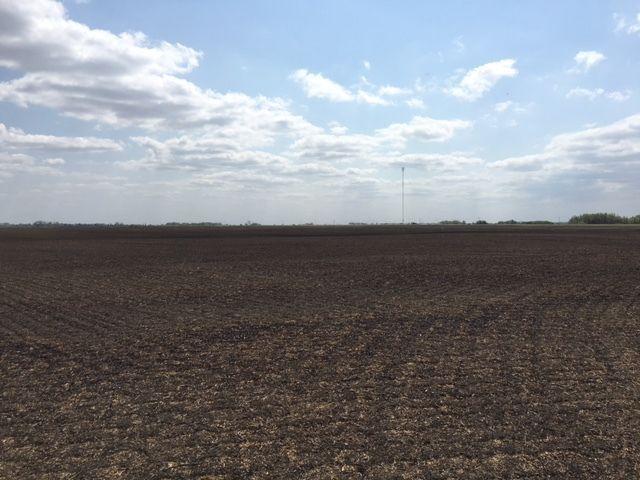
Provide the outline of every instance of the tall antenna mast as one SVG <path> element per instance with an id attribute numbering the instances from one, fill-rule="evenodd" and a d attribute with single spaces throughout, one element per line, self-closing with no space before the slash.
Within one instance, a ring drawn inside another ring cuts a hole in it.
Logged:
<path id="1" fill-rule="evenodd" d="M 402 224 L 406 223 L 405 222 L 405 215 L 404 196 L 404 180 L 405 166 L 401 167 L 402 175 Z"/>

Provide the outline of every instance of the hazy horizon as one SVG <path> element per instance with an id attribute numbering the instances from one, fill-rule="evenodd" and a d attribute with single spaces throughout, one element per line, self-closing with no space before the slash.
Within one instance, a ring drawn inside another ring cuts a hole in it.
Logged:
<path id="1" fill-rule="evenodd" d="M 447 219 L 496 221 L 513 219 L 563 221 L 582 212 L 607 211 L 629 216 L 640 213 L 640 90 L 640 4 L 629 1 L 576 1 L 521 4 L 502 2 L 391 3 L 373 2 L 169 2 L 0 0 L 0 222 L 132 223 L 201 222 L 281 224 L 383 223 L 400 221 L 400 168 L 406 167 L 406 221 L 429 223 Z"/>

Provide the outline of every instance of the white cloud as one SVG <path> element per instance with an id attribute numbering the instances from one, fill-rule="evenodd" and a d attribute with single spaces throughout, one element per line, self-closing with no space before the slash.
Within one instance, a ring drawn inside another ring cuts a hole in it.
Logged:
<path id="1" fill-rule="evenodd" d="M 388 85 L 384 86 L 380 86 L 378 89 L 378 94 L 382 96 L 396 96 L 409 95 L 413 92 L 411 89 L 399 87 Z"/>
<path id="2" fill-rule="evenodd" d="M 492 110 L 484 114 L 481 118 L 488 125 L 492 128 L 512 128 L 516 127 L 520 124 L 515 117 L 516 116 L 528 113 L 530 111 L 534 104 L 531 102 L 524 104 L 510 100 L 494 103 Z"/>
<path id="3" fill-rule="evenodd" d="M 105 30 L 96 29 L 69 19 L 62 3 L 51 0 L 31 0 L 27 2 L 0 1 L 0 66 L 18 72 L 23 76 L 0 83 L 0 100 L 12 102 L 24 107 L 37 106 L 52 108 L 65 115 L 122 128 L 132 126 L 149 129 L 187 129 L 206 127 L 212 130 L 225 129 L 227 134 L 234 129 L 243 134 L 249 133 L 271 138 L 281 134 L 296 134 L 314 128 L 307 121 L 289 112 L 285 101 L 263 97 L 252 97 L 238 93 L 221 93 L 203 89 L 181 77 L 198 66 L 202 53 L 186 46 L 165 42 L 153 43 L 141 32 L 115 34 Z"/>
<path id="4" fill-rule="evenodd" d="M 391 105 L 391 102 L 377 95 L 367 92 L 363 90 L 358 90 L 356 97 L 357 102 L 362 103 L 373 105 L 379 105 L 386 106 Z"/>
<path id="5" fill-rule="evenodd" d="M 426 142 L 444 142 L 451 139 L 458 131 L 472 127 L 472 123 L 464 120 L 441 120 L 416 116 L 410 122 L 392 124 L 387 127 L 376 130 L 373 135 L 361 134 L 348 134 L 341 129 L 337 132 L 315 134 L 301 137 L 292 144 L 285 155 L 297 161 L 314 162 L 357 162 L 361 164 L 381 156 L 387 156 L 389 149 L 404 148 L 409 140 L 416 140 Z"/>
<path id="6" fill-rule="evenodd" d="M 606 126 L 591 128 L 573 133 L 557 135 L 548 143 L 543 152 L 524 156 L 507 158 L 493 163 L 491 167 L 512 170 L 539 170 L 553 173 L 570 170 L 604 173 L 613 169 L 623 178 L 630 173 L 628 169 L 632 165 L 640 166 L 639 158 L 640 152 L 640 113 L 626 118 Z"/>
<path id="7" fill-rule="evenodd" d="M 373 87 L 373 84 L 363 75 L 361 76 L 360 77 L 360 83 L 364 86 L 369 87 Z"/>
<path id="8" fill-rule="evenodd" d="M 44 161 L 45 164 L 53 166 L 58 165 L 63 165 L 66 163 L 64 159 L 60 158 L 49 158 Z"/>
<path id="9" fill-rule="evenodd" d="M 518 114 L 523 114 L 529 112 L 533 108 L 534 104 L 533 102 L 529 102 L 524 104 L 519 102 L 509 100 L 504 102 L 499 102 L 494 105 L 494 111 L 498 113 L 512 112 Z"/>
<path id="10" fill-rule="evenodd" d="M 500 102 L 495 104 L 494 106 L 494 110 L 499 113 L 501 113 L 505 112 L 510 109 L 513 105 L 513 101 L 503 101 L 505 102 Z"/>
<path id="11" fill-rule="evenodd" d="M 354 101 L 355 97 L 349 90 L 337 83 L 325 77 L 321 74 L 312 73 L 304 69 L 297 69 L 290 77 L 299 84 L 307 96 L 311 98 L 319 98 L 328 100 L 334 102 L 349 102 Z"/>
<path id="12" fill-rule="evenodd" d="M 640 114 L 636 114 L 606 126 L 593 128 L 578 132 L 559 135 L 553 138 L 548 146 L 548 150 L 555 151 L 561 151 L 576 156 L 596 158 L 608 160 L 615 158 L 631 157 L 640 154 Z"/>
<path id="13" fill-rule="evenodd" d="M 62 151 L 72 152 L 72 151 L 95 152 L 122 151 L 122 146 L 113 140 L 93 137 L 65 137 L 49 135 L 40 135 L 28 134 L 19 129 L 7 127 L 0 122 L 0 146 L 8 149 Z"/>
<path id="14" fill-rule="evenodd" d="M 0 0 L 0 9 L 3 19 L 0 30 L 1 47 L 0 52 L 0 66 L 16 70 L 57 74 L 63 72 L 71 74 L 111 75 L 128 74 L 175 74 L 186 73 L 197 67 L 202 53 L 182 45 L 164 42 L 152 47 L 145 35 L 139 32 L 116 35 L 104 30 L 93 29 L 68 19 L 63 4 L 50 0 L 31 0 L 27 2 L 13 2 L 9 0 Z"/>
<path id="15" fill-rule="evenodd" d="M 604 89 L 600 88 L 594 89 L 587 89 L 580 87 L 576 87 L 571 90 L 566 94 L 566 98 L 570 99 L 573 98 L 586 98 L 590 100 L 593 100 L 605 93 Z"/>
<path id="16" fill-rule="evenodd" d="M 239 168 L 260 168 L 285 162 L 283 158 L 274 154 L 251 149 L 260 142 L 243 144 L 235 139 L 227 139 L 209 135 L 185 135 L 164 141 L 160 141 L 149 137 L 132 137 L 131 140 L 146 149 L 146 155 L 142 159 L 120 162 L 119 165 L 126 169 L 163 169 L 192 171 L 205 170 L 222 166 L 231 166 Z"/>
<path id="17" fill-rule="evenodd" d="M 620 91 L 611 91 L 606 93 L 605 96 L 610 99 L 617 102 L 623 102 L 631 98 L 631 92 L 627 90 L 622 92 Z"/>
<path id="18" fill-rule="evenodd" d="M 348 132 L 348 128 L 340 123 L 335 121 L 333 121 L 329 123 L 330 131 L 332 134 L 337 135 L 342 135 L 347 133 Z"/>
<path id="19" fill-rule="evenodd" d="M 55 108 L 62 114 L 97 123 L 148 130 L 122 143 L 102 138 L 37 135 L 0 125 L 0 177 L 16 176 L 22 172 L 71 178 L 74 164 L 65 166 L 65 152 L 117 152 L 134 143 L 135 158 L 117 163 L 123 169 L 172 170 L 156 174 L 172 180 L 165 183 L 177 195 L 196 189 L 212 193 L 231 190 L 255 191 L 259 199 L 263 191 L 288 191 L 313 197 L 315 186 L 321 195 L 343 195 L 340 189 L 355 185 L 370 196 L 396 190 L 396 181 L 377 176 L 383 167 L 408 166 L 411 170 L 410 188 L 416 193 L 421 189 L 453 196 L 504 196 L 504 192 L 514 192 L 504 179 L 511 181 L 513 170 L 536 168 L 546 171 L 593 170 L 593 164 L 612 166 L 611 157 L 626 163 L 637 161 L 637 128 L 628 122 L 629 132 L 615 146 L 610 139 L 620 130 L 592 133 L 590 141 L 556 137 L 542 153 L 495 162 L 490 174 L 484 161 L 471 152 L 434 153 L 444 146 L 429 144 L 427 153 L 419 151 L 418 142 L 445 142 L 474 125 L 469 121 L 458 119 L 441 120 L 419 115 L 367 133 L 354 133 L 338 122 L 330 122 L 324 130 L 291 113 L 289 103 L 281 99 L 206 90 L 187 80 L 186 74 L 197 68 L 203 54 L 181 44 L 152 41 L 140 33 L 115 34 L 70 20 L 61 3 L 43 0 L 20 3 L 0 0 L 0 66 L 12 70 L 0 84 L 0 99 L 21 105 Z M 442 89 L 435 82 L 423 83 L 418 79 L 410 89 L 392 85 L 375 85 L 366 79 L 346 87 L 320 74 L 301 69 L 291 75 L 308 96 L 332 101 L 382 105 L 396 104 L 422 110 L 425 106 L 420 93 Z M 447 93 L 470 102 L 483 97 L 503 78 L 516 76 L 515 60 L 507 59 L 485 64 L 463 73 Z M 523 107 L 513 100 L 495 103 L 494 112 L 516 112 Z M 623 102 L 630 92 L 601 92 L 595 96 Z M 601 182 L 602 188 L 614 191 L 617 180 L 608 178 Z M 143 173 L 136 173 L 139 188 L 145 189 Z M 129 172 L 112 184 L 127 184 Z M 70 180 L 67 186 L 72 191 L 78 184 Z M 83 187 L 91 188 L 92 180 L 86 179 Z M 368 71 L 372 66 L 365 60 L 362 64 Z M 156 191 L 164 189 L 156 181 Z"/>
<path id="20" fill-rule="evenodd" d="M 450 171 L 457 171 L 467 167 L 480 165 L 484 163 L 482 159 L 462 152 L 455 152 L 443 154 L 413 154 L 391 155 L 377 158 L 376 162 L 382 165 L 390 167 L 409 167 L 423 169 Z"/>
<path id="21" fill-rule="evenodd" d="M 369 61 L 367 60 L 363 60 L 363 65 L 366 70 L 370 70 L 371 69 L 371 65 Z"/>
<path id="22" fill-rule="evenodd" d="M 635 18 L 629 21 L 625 16 L 616 13 L 613 16 L 614 20 L 616 23 L 615 28 L 615 32 L 619 33 L 634 34 L 640 34 L 640 13 L 637 14 Z"/>
<path id="23" fill-rule="evenodd" d="M 406 100 L 405 103 L 409 108 L 416 109 L 424 109 L 425 107 L 424 101 L 421 99 L 416 98 L 413 98 Z"/>
<path id="24" fill-rule="evenodd" d="M 289 150 L 289 154 L 296 159 L 301 159 L 307 161 L 318 161 L 322 162 L 333 161 L 361 160 L 371 155 L 379 148 L 382 143 L 380 139 L 370 135 L 358 134 L 343 134 L 337 135 L 322 133 L 324 134 L 309 135 L 295 141 L 291 146 Z"/>
<path id="25" fill-rule="evenodd" d="M 235 191 L 236 190 L 254 190 L 260 192 L 270 188 L 276 187 L 289 186 L 297 181 L 289 177 L 263 173 L 249 172 L 245 172 L 234 170 L 223 171 L 199 174 L 191 180 L 192 185 L 200 186 L 215 187 L 219 190 Z"/>
<path id="26" fill-rule="evenodd" d="M 414 117 L 410 122 L 393 124 L 378 130 L 373 135 L 363 134 L 350 134 L 345 127 L 336 122 L 330 122 L 330 132 L 315 132 L 299 137 L 285 150 L 278 154 L 260 151 L 260 142 L 242 141 L 234 137 L 224 138 L 207 134 L 190 134 L 161 141 L 146 136 L 132 137 L 131 140 L 146 150 L 143 158 L 118 163 L 124 169 L 178 170 L 188 172 L 206 172 L 217 171 L 221 168 L 232 168 L 259 173 L 296 175 L 314 173 L 328 175 L 333 171 L 326 165 L 352 163 L 350 168 L 359 167 L 383 156 L 397 157 L 399 153 L 388 150 L 404 147 L 407 141 L 414 139 L 429 142 L 445 142 L 460 130 L 471 127 L 471 123 L 461 120 L 439 120 L 426 117 Z M 424 156 L 422 161 L 436 164 L 436 157 Z M 408 161 L 410 157 L 405 157 L 403 161 Z"/>
<path id="27" fill-rule="evenodd" d="M 414 89 L 416 93 L 424 93 L 433 85 L 427 85 L 423 82 L 421 78 L 417 78 L 414 83 Z"/>
<path id="28" fill-rule="evenodd" d="M 373 170 L 350 167 L 338 168 L 330 162 L 359 157 L 367 148 L 366 143 L 376 142 L 366 136 L 334 135 L 323 134 L 306 137 L 293 145 L 286 156 L 260 151 L 238 150 L 226 145 L 219 145 L 214 139 L 196 136 L 186 136 L 160 141 L 146 137 L 133 137 L 133 141 L 146 148 L 145 158 L 119 163 L 124 170 L 136 169 L 177 170 L 189 173 L 189 178 L 183 186 L 214 187 L 218 190 L 237 190 L 261 192 L 265 190 L 280 189 L 285 186 L 304 185 L 305 190 L 311 185 L 324 183 L 341 184 L 375 182 Z"/>
<path id="29" fill-rule="evenodd" d="M 576 64 L 573 68 L 568 71 L 571 73 L 586 73 L 594 67 L 606 59 L 605 55 L 599 52 L 595 51 L 580 51 L 575 55 L 574 60 Z"/>
<path id="30" fill-rule="evenodd" d="M 18 153 L 12 153 L 0 152 L 0 179 L 13 177 L 15 174 L 22 173 L 45 175 L 55 175 L 59 173 L 54 167 L 60 163 L 50 163 L 47 161 L 39 161 L 29 155 Z"/>
<path id="31" fill-rule="evenodd" d="M 34 159 L 28 155 L 22 154 L 11 154 L 3 152 L 0 152 L 0 169 L 8 169 L 11 167 L 20 167 L 32 165 L 34 163 Z"/>
<path id="32" fill-rule="evenodd" d="M 617 102 L 623 102 L 627 100 L 631 97 L 631 92 L 627 90 L 623 92 L 619 91 L 605 91 L 603 88 L 589 89 L 578 87 L 571 90 L 566 94 L 566 98 L 570 99 L 575 98 L 585 98 L 592 101 L 600 97 L 604 97 Z"/>
<path id="33" fill-rule="evenodd" d="M 618 192 L 623 189 L 628 185 L 622 182 L 614 182 L 601 179 L 596 179 L 595 186 L 601 190 L 608 193 L 613 193 Z"/>
<path id="34" fill-rule="evenodd" d="M 512 59 L 504 59 L 502 60 L 489 63 L 477 67 L 467 72 L 457 86 L 452 87 L 445 90 L 449 94 L 465 101 L 476 101 L 493 88 L 498 81 L 503 78 L 517 77 L 518 71 L 515 67 L 516 60 Z"/>
<path id="35" fill-rule="evenodd" d="M 319 73 L 312 73 L 305 69 L 298 69 L 290 75 L 290 78 L 301 86 L 307 97 L 312 98 L 319 98 L 328 100 L 332 102 L 354 102 L 364 104 L 384 106 L 392 105 L 395 103 L 385 97 L 397 97 L 413 94 L 413 89 L 389 85 L 375 86 L 366 77 L 361 76 L 357 91 L 355 88 L 351 90 L 328 78 Z"/>
<path id="36" fill-rule="evenodd" d="M 472 127 L 472 122 L 463 120 L 440 120 L 422 116 L 414 116 L 410 122 L 404 123 L 396 123 L 384 128 L 376 130 L 376 135 L 385 140 L 403 146 L 409 140 L 413 139 L 425 142 L 443 142 L 449 140 L 460 130 L 468 129 Z"/>
<path id="37" fill-rule="evenodd" d="M 325 77 L 319 73 L 312 73 L 305 69 L 297 69 L 290 77 L 301 86 L 307 97 L 312 98 L 319 98 L 328 100 L 332 102 L 354 102 L 375 105 L 390 105 L 390 102 L 379 96 L 361 89 L 358 90 L 354 93 L 331 79 Z M 366 85 L 371 85 L 364 79 Z"/>

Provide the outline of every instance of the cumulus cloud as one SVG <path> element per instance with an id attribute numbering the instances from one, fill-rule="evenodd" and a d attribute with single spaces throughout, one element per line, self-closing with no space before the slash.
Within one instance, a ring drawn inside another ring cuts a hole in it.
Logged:
<path id="1" fill-rule="evenodd" d="M 358 90 L 355 98 L 359 103 L 363 103 L 373 105 L 379 105 L 386 106 L 392 104 L 389 101 L 379 96 L 369 92 L 362 90 Z"/>
<path id="2" fill-rule="evenodd" d="M 67 162 L 64 159 L 60 158 L 49 158 L 44 161 L 45 164 L 54 166 L 55 165 L 63 165 Z"/>
<path id="3" fill-rule="evenodd" d="M 416 98 L 406 99 L 405 103 L 409 108 L 414 109 L 424 109 L 425 107 L 424 101 L 421 99 Z"/>
<path id="4" fill-rule="evenodd" d="M 587 89 L 579 87 L 575 87 L 566 94 L 566 98 L 586 98 L 590 100 L 593 100 L 605 93 L 604 89 L 600 88 L 594 89 Z"/>
<path id="5" fill-rule="evenodd" d="M 520 114 L 526 113 L 533 107 L 533 103 L 529 103 L 523 104 L 515 101 L 507 100 L 508 101 L 499 102 L 494 105 L 493 110 L 495 113 L 502 114 L 509 112 Z"/>
<path id="6" fill-rule="evenodd" d="M 500 102 L 495 104 L 494 107 L 494 111 L 501 113 L 505 112 L 511 108 L 512 108 L 514 102 L 510 101 L 503 101 L 505 102 Z"/>
<path id="7" fill-rule="evenodd" d="M 418 150 L 418 142 L 443 143 L 473 126 L 472 121 L 418 116 L 366 133 L 353 133 L 340 123 L 331 123 L 323 130 L 291 112 L 289 103 L 282 99 L 205 90 L 184 77 L 199 66 L 203 53 L 178 43 L 157 42 L 138 32 L 118 34 L 90 27 L 70 19 L 61 2 L 50 0 L 33 0 L 29 2 L 0 1 L 0 67 L 11 70 L 7 80 L 0 82 L 0 100 L 24 106 L 48 107 L 78 119 L 125 128 L 142 128 L 126 143 L 95 137 L 72 137 L 32 134 L 0 124 L 0 176 L 5 178 L 23 172 L 55 176 L 70 169 L 63 157 L 65 152 L 117 152 L 135 143 L 135 158 L 118 162 L 122 169 L 172 170 L 167 189 L 251 190 L 259 192 L 298 186 L 298 192 L 314 186 L 327 195 L 353 185 L 369 194 L 396 187 L 395 182 L 378 177 L 379 168 L 403 166 L 427 173 L 429 187 L 460 196 L 460 185 L 475 187 L 480 177 L 489 192 L 488 179 L 477 175 L 485 168 L 482 159 L 466 152 L 440 153 L 406 153 L 404 149 Z M 415 109 L 425 108 L 423 100 L 409 97 L 440 88 L 417 80 L 413 88 L 373 84 L 365 79 L 347 88 L 321 74 L 299 69 L 290 76 L 310 98 L 375 105 L 392 105 L 394 101 Z M 515 60 L 508 59 L 483 65 L 466 72 L 449 94 L 470 102 L 482 97 L 502 78 L 516 76 Z M 70 190 L 79 184 L 73 172 L 64 174 Z M 518 108 L 514 102 L 504 102 L 503 111 Z M 80 182 L 89 189 L 92 178 Z M 125 185 L 126 178 L 109 183 Z M 372 66 L 365 60 L 362 64 L 367 70 Z"/>
<path id="8" fill-rule="evenodd" d="M 150 129 L 188 129 L 206 126 L 211 129 L 225 128 L 229 131 L 236 127 L 242 132 L 258 130 L 267 136 L 304 131 L 313 127 L 301 117 L 291 114 L 285 101 L 263 97 L 252 97 L 238 93 L 221 93 L 203 89 L 181 77 L 198 66 L 203 53 L 177 43 L 153 42 L 140 32 L 116 34 L 105 30 L 95 29 L 69 19 L 62 3 L 51 0 L 34 0 L 27 2 L 0 1 L 0 66 L 23 74 L 17 78 L 0 83 L 0 99 L 23 106 L 38 106 L 52 108 L 63 114 L 84 120 L 121 127 L 135 126 Z"/>
<path id="9" fill-rule="evenodd" d="M 258 150 L 251 149 L 251 145 L 240 145 L 233 140 L 205 134 L 206 135 L 187 135 L 168 139 L 163 141 L 143 136 L 130 138 L 133 142 L 145 148 L 145 154 L 144 158 L 119 162 L 120 166 L 126 169 L 150 169 L 198 171 L 221 167 L 252 168 L 262 168 L 284 163 L 284 159 L 278 155 Z"/>
<path id="10" fill-rule="evenodd" d="M 290 77 L 300 85 L 307 96 L 311 98 L 319 98 L 328 100 L 334 102 L 349 102 L 354 101 L 355 97 L 350 91 L 336 82 L 325 77 L 321 74 L 312 73 L 305 69 L 297 69 Z"/>
<path id="11" fill-rule="evenodd" d="M 409 140 L 416 140 L 426 142 L 443 142 L 451 139 L 458 131 L 468 129 L 472 127 L 472 122 L 458 119 L 452 120 L 441 120 L 423 116 L 414 116 L 411 121 L 404 123 L 396 123 L 384 128 L 376 130 L 376 135 L 383 139 L 403 146 Z"/>
<path id="12" fill-rule="evenodd" d="M 367 60 L 363 60 L 363 65 L 366 70 L 370 70 L 371 69 L 371 65 L 369 61 Z"/>
<path id="13" fill-rule="evenodd" d="M 0 5 L 3 20 L 0 31 L 0 66 L 10 69 L 55 74 L 65 72 L 71 74 L 113 75 L 126 74 L 170 74 L 187 73 L 197 66 L 202 53 L 179 44 L 161 43 L 153 47 L 143 33 L 123 33 L 119 35 L 103 30 L 94 29 L 68 19 L 63 4 L 50 0 L 32 0 L 28 2 L 13 2 L 9 0 L 1 0 Z"/>
<path id="14" fill-rule="evenodd" d="M 615 13 L 613 17 L 615 22 L 615 30 L 617 33 L 636 34 L 640 34 L 640 13 L 637 14 L 636 17 L 631 20 L 629 20 L 623 15 Z"/>
<path id="15" fill-rule="evenodd" d="M 218 190 L 226 190 L 230 191 L 241 190 L 253 190 L 261 193 L 270 188 L 274 187 L 289 186 L 293 183 L 300 181 L 289 177 L 257 172 L 246 172 L 234 170 L 223 170 L 225 171 L 212 172 L 199 174 L 189 181 L 194 185 L 199 186 L 215 187 Z"/>
<path id="16" fill-rule="evenodd" d="M 361 89 L 355 92 L 353 92 L 334 81 L 325 77 L 319 73 L 312 73 L 305 69 L 299 69 L 292 73 L 290 78 L 300 85 L 307 97 L 324 99 L 333 102 L 355 102 L 373 105 L 388 105 L 391 103 L 380 96 Z"/>
<path id="17" fill-rule="evenodd" d="M 14 153 L 0 152 L 0 179 L 13 177 L 15 174 L 22 173 L 45 175 L 55 175 L 59 173 L 55 168 L 61 162 L 40 161 L 29 155 L 18 153 Z"/>
<path id="18" fill-rule="evenodd" d="M 471 102 L 479 99 L 492 89 L 500 79 L 513 77 L 517 76 L 518 71 L 515 67 L 516 60 L 512 59 L 505 59 L 493 62 L 478 66 L 468 71 L 456 86 L 446 89 L 447 93 L 462 100 Z"/>
<path id="19" fill-rule="evenodd" d="M 608 125 L 555 136 L 540 153 L 504 159 L 493 163 L 491 167 L 512 170 L 545 170 L 551 172 L 556 172 L 570 170 L 579 170 L 597 172 L 605 172 L 615 168 L 620 176 L 625 176 L 630 165 L 639 165 L 640 145 L 640 113 Z"/>
<path id="20" fill-rule="evenodd" d="M 594 67 L 602 62 L 606 59 L 605 55 L 599 52 L 595 51 L 580 51 L 574 56 L 575 66 L 568 71 L 571 73 L 586 73 Z"/>
<path id="21" fill-rule="evenodd" d="M 631 92 L 627 90 L 625 91 L 613 91 L 607 92 L 606 91 L 605 96 L 611 100 L 618 102 L 623 102 L 631 98 Z"/>
<path id="22" fill-rule="evenodd" d="M 123 169 L 142 169 L 175 170 L 195 172 L 209 172 L 223 168 L 232 168 L 274 175 L 311 175 L 334 176 L 346 170 L 337 169 L 336 165 L 352 164 L 349 168 L 359 168 L 377 158 L 396 158 L 401 154 L 394 151 L 403 147 L 411 139 L 429 142 L 443 142 L 450 139 L 460 130 L 472 127 L 471 123 L 463 120 L 440 120 L 427 117 L 414 117 L 410 122 L 393 124 L 369 134 L 348 133 L 347 129 L 337 122 L 330 122 L 329 131 L 318 131 L 301 136 L 278 154 L 260 150 L 260 142 L 239 142 L 234 137 L 228 138 L 207 134 L 188 134 L 164 140 L 160 140 L 145 136 L 132 137 L 131 141 L 144 148 L 146 154 L 141 158 L 118 163 Z M 436 165 L 436 157 L 423 156 L 422 161 Z M 457 155 L 450 158 L 460 160 L 463 156 Z M 405 157 L 403 161 L 409 161 L 410 157 Z M 411 162 L 419 162 L 414 157 Z"/>
<path id="23" fill-rule="evenodd" d="M 390 85 L 386 85 L 378 87 L 378 94 L 382 96 L 396 96 L 409 95 L 412 93 L 412 89 L 399 87 Z"/>
<path id="24" fill-rule="evenodd" d="M 163 190 L 169 189 L 177 194 L 183 193 L 187 189 L 211 189 L 216 192 L 237 191 L 261 194 L 268 192 L 283 192 L 285 188 L 288 194 L 299 195 L 316 187 L 325 194 L 333 188 L 341 188 L 349 186 L 376 185 L 379 181 L 375 176 L 375 170 L 352 167 L 339 168 L 330 163 L 309 161 L 297 162 L 293 159 L 258 151 L 248 151 L 238 152 L 234 158 L 214 158 L 217 163 L 213 164 L 201 160 L 200 155 L 208 156 L 206 143 L 197 138 L 177 138 L 162 142 L 155 141 L 151 142 L 146 138 L 139 138 L 135 141 L 151 146 L 146 159 L 120 165 L 125 168 L 142 168 L 187 170 L 188 178 L 169 181 Z M 190 157 L 194 151 L 198 152 L 196 162 Z M 246 161 L 237 163 L 242 157 Z"/>
<path id="25" fill-rule="evenodd" d="M 341 162 L 354 161 L 367 162 L 371 159 L 383 156 L 389 150 L 404 148 L 409 140 L 416 140 L 424 142 L 444 142 L 451 139 L 457 132 L 471 127 L 471 122 L 460 120 L 441 120 L 416 116 L 409 122 L 392 124 L 387 127 L 376 130 L 373 135 L 363 134 L 342 134 L 327 133 L 308 135 L 297 140 L 292 144 L 287 153 L 291 157 L 299 160 L 319 162 Z"/>
<path id="26" fill-rule="evenodd" d="M 623 189 L 628 185 L 622 182 L 614 182 L 601 179 L 597 179 L 595 183 L 596 187 L 601 190 L 608 193 L 612 193 L 617 192 Z"/>
<path id="27" fill-rule="evenodd" d="M 342 161 L 362 159 L 372 154 L 381 144 L 381 140 L 372 135 L 358 134 L 345 134 L 337 135 L 322 133 L 324 134 L 309 135 L 296 140 L 291 146 L 289 150 L 290 155 L 298 159 L 302 159 L 306 161 Z"/>
<path id="28" fill-rule="evenodd" d="M 72 152 L 76 151 L 89 152 L 98 152 L 121 151 L 122 147 L 120 144 L 110 139 L 97 138 L 93 137 L 68 137 L 48 135 L 42 135 L 28 134 L 19 129 L 8 127 L 0 122 L 0 147 L 8 149 L 55 151 L 59 151 Z"/>
<path id="29" fill-rule="evenodd" d="M 627 100 L 631 97 L 631 91 L 606 91 L 602 88 L 588 89 L 580 87 L 576 87 L 566 94 L 566 98 L 570 99 L 575 98 L 585 98 L 592 101 L 600 97 L 603 97 L 618 102 L 623 102 Z"/>
<path id="30" fill-rule="evenodd" d="M 484 163 L 482 159 L 463 152 L 455 152 L 443 154 L 405 154 L 384 156 L 376 159 L 377 163 L 385 166 L 394 167 L 409 167 L 422 169 L 452 171 L 457 171 L 467 167 L 480 165 Z"/>
<path id="31" fill-rule="evenodd" d="M 415 140 L 425 142 L 445 142 L 449 140 L 459 131 L 471 128 L 472 122 L 457 119 L 449 120 L 443 120 L 426 117 L 416 116 L 411 121 L 404 123 L 395 123 L 377 130 L 372 134 L 346 134 L 346 132 L 319 133 L 305 136 L 298 139 L 290 146 L 287 155 L 298 160 L 324 162 L 367 161 L 375 156 L 380 156 L 382 152 L 391 149 L 404 148 L 409 140 Z"/>
<path id="32" fill-rule="evenodd" d="M 577 156 L 608 160 L 633 157 L 640 154 L 640 114 L 636 114 L 606 126 L 593 128 L 578 132 L 559 135 L 553 138 L 548 146 L 547 150 L 564 152 L 573 156 Z"/>
<path id="33" fill-rule="evenodd" d="M 337 135 L 342 135 L 347 133 L 348 132 L 348 128 L 340 123 L 335 121 L 329 123 L 330 131 L 332 134 Z"/>
<path id="34" fill-rule="evenodd" d="M 306 191 L 311 187 L 319 187 L 326 193 L 328 189 L 352 187 L 378 185 L 381 181 L 374 176 L 375 171 L 368 169 L 362 169 L 350 167 L 341 169 L 329 164 L 304 163 L 302 164 L 282 164 L 277 168 L 258 171 L 232 169 L 234 170 L 211 171 L 198 173 L 190 180 L 191 184 L 198 187 L 214 187 L 219 191 L 253 191 L 260 193 L 271 190 L 276 191 L 285 188 L 289 189 L 304 186 Z"/>

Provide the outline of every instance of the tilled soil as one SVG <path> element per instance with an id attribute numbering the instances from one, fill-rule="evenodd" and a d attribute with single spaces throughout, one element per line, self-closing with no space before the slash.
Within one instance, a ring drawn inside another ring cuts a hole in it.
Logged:
<path id="1" fill-rule="evenodd" d="M 392 227 L 66 229 L 1 229 L 0 239 L 0 479 L 334 479 L 640 478 L 640 230 L 632 228 L 490 227 Z"/>

